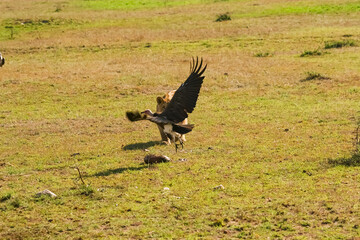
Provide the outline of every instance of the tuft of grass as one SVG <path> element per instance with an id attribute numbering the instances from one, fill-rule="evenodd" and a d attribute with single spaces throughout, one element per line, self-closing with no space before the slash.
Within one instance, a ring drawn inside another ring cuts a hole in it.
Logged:
<path id="1" fill-rule="evenodd" d="M 79 194 L 81 195 L 90 196 L 95 192 L 93 188 L 89 185 L 81 185 L 81 187 L 79 189 Z"/>
<path id="2" fill-rule="evenodd" d="M 215 21 L 217 22 L 230 21 L 231 19 L 230 15 L 228 14 L 230 13 L 226 13 L 218 15 Z"/>
<path id="3" fill-rule="evenodd" d="M 299 223 L 301 224 L 300 225 L 303 227 L 310 227 L 311 225 L 309 222 L 303 221 Z"/>
<path id="4" fill-rule="evenodd" d="M 310 51 L 307 50 L 305 51 L 302 53 L 301 53 L 300 57 L 315 56 L 319 56 L 324 54 L 325 53 L 318 50 Z"/>
<path id="5" fill-rule="evenodd" d="M 305 78 L 301 80 L 300 81 L 302 82 L 316 80 L 326 80 L 331 78 L 327 77 L 326 77 L 320 74 L 321 73 L 313 72 L 306 72 L 306 76 L 307 74 L 306 78 Z"/>
<path id="6" fill-rule="evenodd" d="M 266 57 L 273 56 L 268 52 L 263 52 L 265 53 L 262 52 L 254 54 L 255 57 Z"/>
<path id="7" fill-rule="evenodd" d="M 217 220 L 213 222 L 209 225 L 212 227 L 224 227 L 226 225 L 223 220 Z"/>
<path id="8" fill-rule="evenodd" d="M 19 208 L 21 204 L 20 205 L 20 200 L 16 198 L 15 200 L 10 203 L 11 206 L 15 208 Z"/>
<path id="9" fill-rule="evenodd" d="M 10 199 L 12 195 L 10 194 L 12 193 L 9 193 L 4 195 L 0 198 L 0 202 L 4 202 Z"/>
<path id="10" fill-rule="evenodd" d="M 55 12 L 61 12 L 63 9 L 60 3 L 59 3 L 56 5 Z"/>
<path id="11" fill-rule="evenodd" d="M 343 41 L 329 41 L 325 42 L 325 47 L 323 48 L 328 49 L 334 48 L 351 47 L 356 46 L 358 45 L 354 42 L 356 41 L 350 40 L 345 40 Z"/>

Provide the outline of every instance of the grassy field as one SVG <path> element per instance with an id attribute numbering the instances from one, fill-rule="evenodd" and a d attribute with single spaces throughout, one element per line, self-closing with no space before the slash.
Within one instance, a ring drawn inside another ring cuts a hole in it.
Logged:
<path id="1" fill-rule="evenodd" d="M 360 110 L 360 2 L 356 0 L 291 1 L 269 0 L 147 0 L 131 1 L 79 0 L 1 0 L 0 5 L 0 49 L 7 62 L 0 70 L 0 239 L 120 239 L 234 239 L 357 239 L 360 235 L 360 157 L 354 145 Z M 203 57 L 208 66 L 196 109 L 188 119 L 196 127 L 187 137 L 184 150 L 175 154 L 174 146 L 162 145 L 157 127 L 149 122 L 129 122 L 125 117 L 125 110 L 156 109 L 156 97 L 176 88 L 187 78 L 191 56 Z M 148 153 L 169 155 L 171 162 L 148 166 L 142 162 Z M 47 188 L 59 196 L 55 199 L 35 194 Z M 220 14 L 226 14 L 232 20 L 216 22 Z M 80 170 L 85 184 L 81 181 L 76 167 Z"/>

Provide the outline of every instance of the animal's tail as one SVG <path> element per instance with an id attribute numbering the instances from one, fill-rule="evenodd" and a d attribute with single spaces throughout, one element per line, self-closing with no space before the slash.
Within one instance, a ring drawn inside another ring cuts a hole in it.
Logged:
<path id="1" fill-rule="evenodd" d="M 133 122 L 134 121 L 144 120 L 146 119 L 146 115 L 144 114 L 142 114 L 138 111 L 127 111 L 126 114 L 127 118 L 131 121 Z"/>
<path id="2" fill-rule="evenodd" d="M 180 134 L 185 134 L 191 131 L 194 127 L 194 125 L 192 124 L 180 125 L 182 124 L 173 124 L 173 131 L 174 131 Z"/>

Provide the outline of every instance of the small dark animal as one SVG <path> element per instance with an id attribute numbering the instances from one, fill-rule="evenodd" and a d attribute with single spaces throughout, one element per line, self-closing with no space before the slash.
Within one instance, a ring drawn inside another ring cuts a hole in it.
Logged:
<path id="1" fill-rule="evenodd" d="M 5 60 L 0 52 L 0 67 L 1 67 L 5 64 Z"/>
<path id="2" fill-rule="evenodd" d="M 188 113 L 192 113 L 195 107 L 204 78 L 202 75 L 206 69 L 207 65 L 203 66 L 203 62 L 202 58 L 199 64 L 199 58 L 193 59 L 190 67 L 191 71 L 190 75 L 184 83 L 179 87 L 168 105 L 162 113 L 152 113 L 152 111 L 148 109 L 140 113 L 139 111 L 130 111 L 126 112 L 127 118 L 131 121 L 148 120 L 157 124 L 161 128 L 163 129 L 168 138 L 175 143 L 175 150 L 177 151 L 178 146 L 175 141 L 179 141 L 182 147 L 183 147 L 182 135 L 190 132 L 194 128 L 194 124 L 180 124 L 184 119 L 188 117 Z"/>

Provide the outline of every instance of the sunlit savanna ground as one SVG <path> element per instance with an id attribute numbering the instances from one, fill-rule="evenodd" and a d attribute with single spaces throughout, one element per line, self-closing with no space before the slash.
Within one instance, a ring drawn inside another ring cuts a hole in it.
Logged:
<path id="1" fill-rule="evenodd" d="M 360 236 L 360 157 L 355 154 L 354 140 L 360 107 L 360 2 L 356 0 L 297 1 L 263 0 L 224 1 L 218 0 L 161 0 L 123 1 L 87 0 L 1 0 L 0 5 L 0 49 L 7 62 L 0 70 L 0 239 L 80 239 L 109 238 L 139 239 L 185 238 L 226 239 L 236 238 L 255 239 L 350 239 Z M 130 123 L 125 117 L 125 110 L 155 109 L 156 98 L 178 87 L 189 75 L 189 62 L 192 56 L 202 57 L 207 64 L 206 76 L 195 111 L 188 118 L 196 126 L 188 136 L 184 150 L 175 154 L 174 146 L 161 145 L 157 127 L 149 122 Z M 143 158 L 148 153 L 168 155 L 173 161 L 153 166 L 143 165 Z M 55 199 L 34 196 L 46 188 L 59 195 Z M 232 20 L 220 22 L 215 21 L 220 14 L 228 14 Z M 75 166 L 81 171 L 86 185 L 82 184 Z M 311 75 L 319 74 L 324 78 L 304 80 Z M 338 48 L 327 47 L 334 43 L 346 45 Z M 213 189 L 222 184 L 225 189 Z"/>

